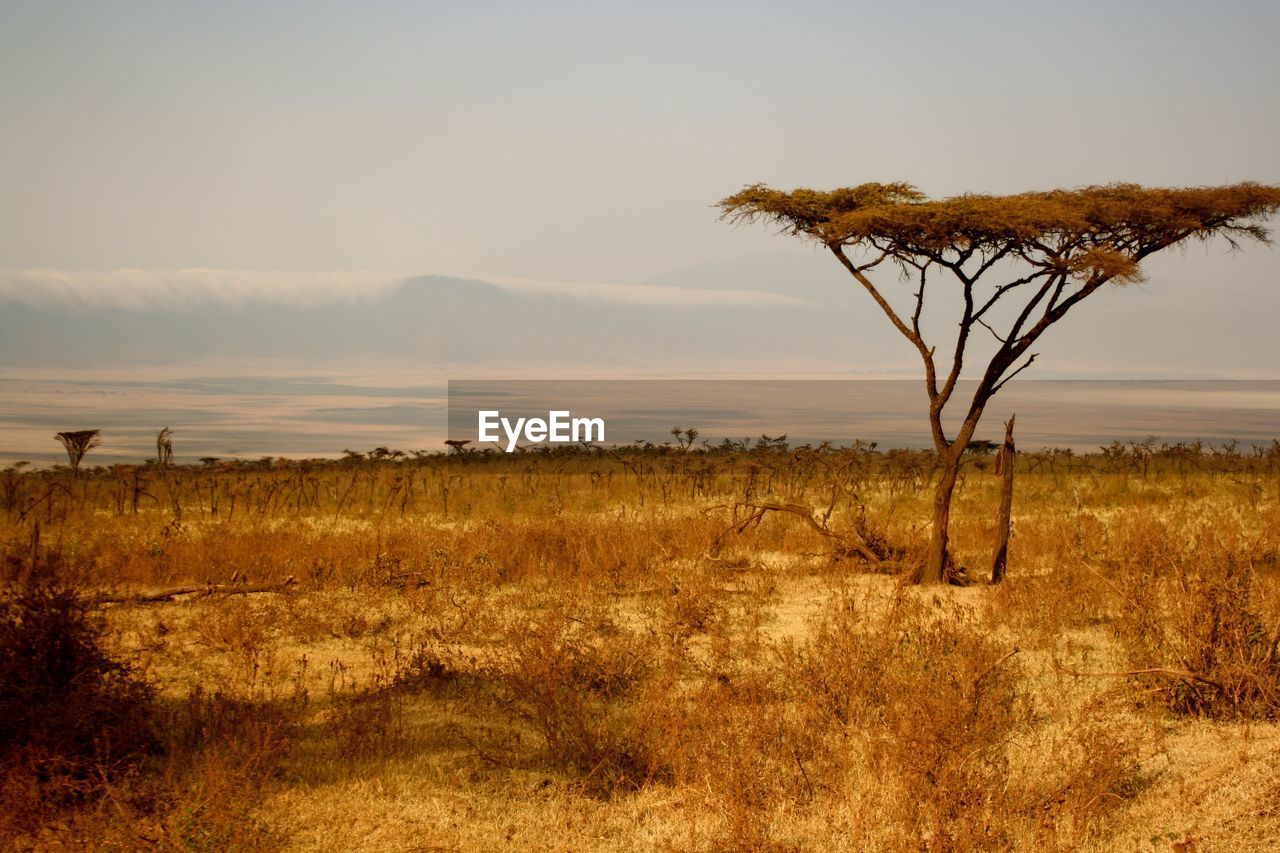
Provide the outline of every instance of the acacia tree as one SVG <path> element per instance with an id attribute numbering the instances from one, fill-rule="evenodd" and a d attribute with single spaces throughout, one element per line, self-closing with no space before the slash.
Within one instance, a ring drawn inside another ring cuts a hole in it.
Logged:
<path id="1" fill-rule="evenodd" d="M 897 330 L 916 348 L 923 362 L 931 432 L 940 467 L 929 548 L 918 579 L 936 583 L 951 576 L 948 534 L 951 501 L 962 457 L 990 398 L 1037 358 L 1031 349 L 1046 330 L 1106 284 L 1142 280 L 1141 261 L 1164 249 L 1221 234 L 1235 249 L 1242 240 L 1269 241 L 1263 224 L 1280 206 L 1280 187 L 1249 183 L 1209 188 L 1165 189 L 1123 184 L 1002 196 L 970 195 L 932 201 L 906 183 L 873 183 L 829 191 L 799 189 L 785 193 L 757 183 L 719 202 L 724 219 L 732 223 L 762 221 L 779 226 L 782 233 L 813 240 L 826 247 L 878 305 Z M 958 289 L 958 330 L 949 357 L 925 340 L 921 321 L 928 288 L 940 279 Z M 995 337 L 994 347 L 955 433 L 949 435 L 942 419 L 961 378 L 973 331 L 979 325 Z M 905 310 L 897 309 L 872 277 L 894 267 L 912 289 Z"/>
<path id="2" fill-rule="evenodd" d="M 94 429 L 93 430 L 69 431 L 57 433 L 55 437 L 63 446 L 67 453 L 70 466 L 73 474 L 77 474 L 82 460 L 88 451 L 100 445 L 100 430 Z"/>

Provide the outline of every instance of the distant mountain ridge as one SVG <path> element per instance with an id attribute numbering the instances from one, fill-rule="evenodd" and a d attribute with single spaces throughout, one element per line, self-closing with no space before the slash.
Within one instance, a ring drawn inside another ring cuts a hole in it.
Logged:
<path id="1" fill-rule="evenodd" d="M 633 284 L 597 284 L 439 275 L 398 276 L 386 273 L 269 273 L 226 270 L 124 270 L 107 273 L 36 271 L 0 273 L 0 368 L 76 371 L 107 366 L 174 365 L 213 360 L 281 359 L 305 365 L 367 359 L 436 366 L 455 376 L 479 365 L 497 370 L 553 365 L 570 375 L 580 371 L 717 373 L 916 376 L 919 358 L 857 284 L 820 250 L 755 254 L 676 270 Z M 1115 289 L 1075 309 L 1078 317 L 1047 334 L 1031 378 L 1273 378 L 1280 376 L 1280 339 L 1272 329 L 1274 313 L 1195 297 L 1205 289 L 1165 277 L 1146 284 Z M 956 326 L 946 306 L 932 318 L 926 317 L 928 337 L 944 353 Z M 911 298 L 891 271 L 878 279 L 884 293 L 900 305 Z M 940 295 L 956 297 L 954 283 L 939 278 Z M 981 347 L 993 342 L 980 334 L 971 344 Z M 116 293 L 137 278 L 135 292 Z"/>
<path id="2" fill-rule="evenodd" d="M 853 357 L 820 306 L 800 303 L 760 306 L 745 304 L 621 304 L 607 299 L 593 301 L 536 291 L 525 293 L 482 280 L 430 275 L 409 278 L 376 298 L 311 304 L 212 303 L 193 310 L 141 311 L 118 307 L 38 307 L 10 302 L 0 312 L 0 365 L 79 368 L 106 363 L 163 363 L 221 356 L 252 358 L 330 359 L 349 357 L 376 357 L 466 364 L 513 360 L 602 361 L 658 353 L 680 353 L 691 357 L 731 357 L 794 344 L 808 356 Z M 809 336 L 814 324 L 829 326 L 815 339 Z M 793 315 L 780 323 L 779 310 Z"/>

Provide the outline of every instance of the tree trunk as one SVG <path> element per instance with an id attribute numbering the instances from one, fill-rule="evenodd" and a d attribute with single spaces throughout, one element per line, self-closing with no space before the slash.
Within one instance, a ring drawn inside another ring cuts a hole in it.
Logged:
<path id="1" fill-rule="evenodd" d="M 923 584 L 941 583 L 944 579 L 949 563 L 948 537 L 950 506 L 958 475 L 963 446 L 958 443 L 941 455 L 942 470 L 935 494 L 931 536 L 926 559 L 920 579 Z"/>
<path id="2" fill-rule="evenodd" d="M 979 422 L 986 403 L 991 394 L 984 381 L 976 393 L 968 414 L 951 444 L 939 443 L 940 478 L 935 493 L 933 519 L 930 542 L 925 562 L 918 576 L 919 582 L 925 584 L 940 583 L 947 580 L 952 568 L 948 544 L 949 538 L 949 522 L 951 502 L 964 454 Z M 935 426 L 935 434 L 941 434 L 940 410 L 931 412 Z"/>
<path id="3" fill-rule="evenodd" d="M 1016 414 L 1006 424 L 1006 433 L 1003 445 L 998 452 L 997 463 L 997 473 L 1002 476 L 1001 502 L 997 522 L 997 536 L 993 556 L 991 582 L 996 585 L 1001 582 L 1005 574 L 1007 563 L 1007 555 L 1010 533 L 1015 461 L 1016 456 L 1013 432 Z"/>

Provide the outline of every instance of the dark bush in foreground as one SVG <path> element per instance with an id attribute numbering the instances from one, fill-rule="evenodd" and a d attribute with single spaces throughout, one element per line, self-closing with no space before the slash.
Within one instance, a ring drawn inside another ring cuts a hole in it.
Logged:
<path id="1" fill-rule="evenodd" d="M 127 667 L 111 659 L 101 648 L 101 627 L 73 588 L 55 579 L 35 579 L 11 586 L 0 595 L 0 765 L 6 768 L 4 784 L 10 796 L 20 787 L 44 806 L 84 799 L 103 783 L 123 774 L 157 746 L 152 723 L 152 690 Z"/>

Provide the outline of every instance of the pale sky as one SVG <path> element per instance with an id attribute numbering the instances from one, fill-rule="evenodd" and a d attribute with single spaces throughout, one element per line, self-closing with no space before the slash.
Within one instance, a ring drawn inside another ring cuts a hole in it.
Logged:
<path id="1" fill-rule="evenodd" d="M 1015 191 L 1121 180 L 1171 185 L 1280 180 L 1280 50 L 1280 5 L 1273 2 L 944 3 L 662 2 L 629 3 L 62 2 L 5 0 L 0 7 L 0 267 L 386 270 L 628 282 L 770 245 L 767 233 L 735 233 L 717 225 L 708 205 L 748 182 L 825 187 L 875 180 L 909 180 L 931 195 Z"/>
<path id="2" fill-rule="evenodd" d="M 800 277 L 839 278 L 829 259 L 759 228 L 732 229 L 717 222 L 712 203 L 749 182 L 826 188 L 875 180 L 909 180 L 934 197 L 976 191 L 999 193 L 1126 180 L 1155 185 L 1204 185 L 1248 179 L 1280 184 L 1280 4 L 1273 2 L 946 3 L 758 2 L 601 3 L 65 2 L 0 0 L 0 271 L 208 270 L 453 276 L 630 285 L 705 266 L 714 288 L 759 252 L 793 252 Z M 1187 369 L 1215 369 L 1214 352 L 1234 346 L 1240 312 L 1250 324 L 1280 319 L 1280 252 L 1254 246 L 1234 257 L 1216 246 L 1154 261 L 1145 288 L 1092 309 L 1107 314 L 1171 313 L 1168 324 L 1137 322 L 1137 354 L 1158 366 L 1186 349 L 1168 337 L 1195 333 L 1199 349 Z M 1276 375 L 1265 363 L 1280 346 L 1259 344 L 1251 326 L 1252 349 L 1221 361 L 1219 372 Z M 1063 364 L 1122 358 L 1090 346 L 1087 327 L 1064 332 Z M 855 322 L 884 323 L 872 312 Z"/>

